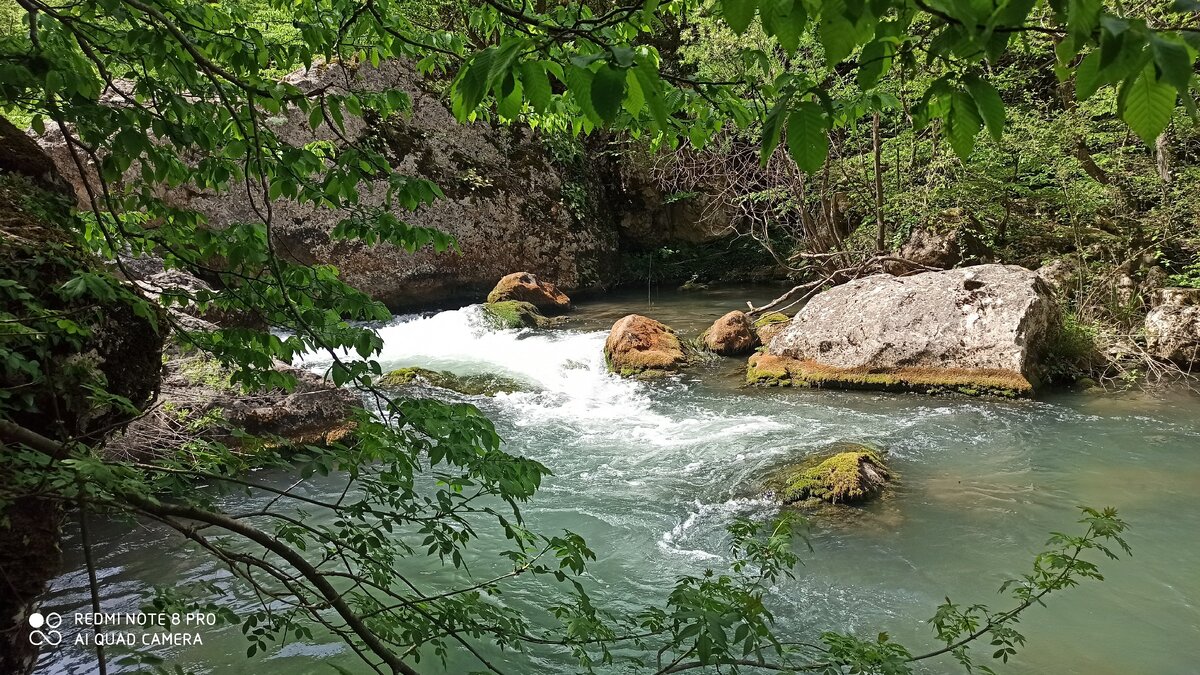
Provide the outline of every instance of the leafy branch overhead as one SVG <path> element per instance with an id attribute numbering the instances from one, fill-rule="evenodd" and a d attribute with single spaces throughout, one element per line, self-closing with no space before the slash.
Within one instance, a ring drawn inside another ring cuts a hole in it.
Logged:
<path id="1" fill-rule="evenodd" d="M 499 12 L 499 42 L 468 57 L 453 82 L 454 110 L 461 121 L 480 115 L 480 105 L 491 96 L 501 118 L 580 113 L 573 130 L 587 132 L 600 125 L 640 132 L 648 129 L 672 147 L 685 138 L 700 147 L 729 120 L 742 129 L 761 121 L 764 162 L 782 138 L 794 130 L 804 138 L 786 142 L 787 150 L 801 167 L 811 172 L 823 165 L 829 147 L 816 136 L 852 122 L 829 77 L 855 68 L 862 92 L 871 92 L 894 67 L 912 68 L 921 60 L 945 73 L 924 91 L 910 118 L 919 129 L 936 121 L 960 158 L 969 156 L 982 129 L 998 142 L 1005 124 L 1005 105 L 987 75 L 1014 40 L 1044 42 L 1055 57 L 1055 73 L 1061 81 L 1075 78 L 1080 101 L 1106 86 L 1117 88 L 1119 114 L 1148 145 L 1163 131 L 1180 101 L 1194 116 L 1194 68 L 1200 44 L 1195 6 L 1179 1 L 1159 21 L 1120 15 L 1097 0 L 1015 1 L 974 3 L 879 0 L 722 0 L 709 6 L 682 1 L 633 5 L 596 18 L 586 7 L 529 15 L 528 9 Z M 746 48 L 745 62 L 764 64 L 758 73 L 749 67 L 740 80 L 715 82 L 691 78 L 665 70 L 651 39 L 657 29 L 695 11 L 714 11 L 738 35 L 762 32 L 785 57 L 795 56 L 809 34 L 823 54 L 824 73 L 797 69 L 768 73 L 768 55 L 758 48 Z"/>

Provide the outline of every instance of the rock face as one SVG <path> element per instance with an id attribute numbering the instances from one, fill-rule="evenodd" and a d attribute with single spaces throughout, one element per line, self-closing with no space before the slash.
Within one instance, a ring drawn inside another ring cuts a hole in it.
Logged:
<path id="1" fill-rule="evenodd" d="M 537 275 L 527 272 L 518 272 L 503 276 L 486 298 L 488 303 L 497 303 L 509 301 L 517 301 L 531 304 L 543 313 L 554 314 L 568 311 L 571 306 L 570 298 L 552 283 L 538 279 Z"/>
<path id="2" fill-rule="evenodd" d="M 860 444 L 839 443 L 830 451 L 799 464 L 785 467 L 775 472 L 768 480 L 767 485 L 785 505 L 812 500 L 818 500 L 833 503 L 851 503 L 864 501 L 881 493 L 890 476 L 880 451 Z"/>
<path id="3" fill-rule="evenodd" d="M 706 348 L 715 353 L 728 356 L 743 355 L 752 351 L 758 344 L 758 337 L 753 328 L 751 321 L 744 312 L 735 310 L 728 313 L 714 322 L 703 334 L 703 341 Z"/>
<path id="4" fill-rule="evenodd" d="M 270 390 L 248 394 L 230 383 L 228 375 L 213 359 L 197 354 L 174 354 L 164 366 L 159 404 L 151 413 L 130 424 L 123 434 L 113 439 L 105 450 L 115 456 L 142 460 L 170 455 L 188 442 L 197 439 L 217 441 L 237 450 L 253 452 L 259 443 L 269 446 L 324 444 L 347 439 L 353 432 L 352 412 L 359 402 L 348 390 L 335 387 L 313 373 L 277 363 L 277 369 L 293 374 L 298 380 L 294 391 Z M 250 441 L 242 436 L 241 431 L 260 438 Z"/>
<path id="5" fill-rule="evenodd" d="M 957 390 L 969 394 L 1029 395 L 1038 379 L 1047 343 L 1059 330 L 1060 316 L 1050 291 L 1034 272 L 1017 266 L 984 265 L 901 277 L 878 275 L 852 281 L 816 295 L 771 342 L 767 353 L 753 356 L 747 380 L 761 384 L 925 391 Z"/>
<path id="6" fill-rule="evenodd" d="M 894 274 L 902 274 L 927 268 L 947 269 L 986 261 L 990 252 L 982 236 L 980 225 L 973 217 L 959 209 L 948 209 L 913 229 L 908 240 L 900 249 L 897 256 L 911 263 L 889 262 L 888 271 Z"/>
<path id="7" fill-rule="evenodd" d="M 501 128 L 482 123 L 458 124 L 439 95 L 429 90 L 420 75 L 405 61 L 389 61 L 377 68 L 324 65 L 290 75 L 287 80 L 304 91 L 328 88 L 328 93 L 369 92 L 398 87 L 412 97 L 412 113 L 383 120 L 346 117 L 345 131 L 336 133 L 325 124 L 310 130 L 305 114 L 295 113 L 270 119 L 273 131 L 289 143 L 300 145 L 319 140 L 344 145 L 339 136 L 383 147 L 397 173 L 433 180 L 447 196 L 412 213 L 395 213 L 410 225 L 435 228 L 454 236 L 462 253 L 436 253 L 428 247 L 411 253 L 386 243 L 370 247 L 359 242 L 330 240 L 330 231 L 346 215 L 330 209 L 302 206 L 286 200 L 275 200 L 272 233 L 277 249 L 284 256 L 302 264 L 330 263 L 338 267 L 344 280 L 394 309 L 445 304 L 480 297 L 497 279 L 515 269 L 533 272 L 570 290 L 601 287 L 616 275 L 618 240 L 616 216 L 579 218 L 571 206 L 586 189 L 572 181 L 565 169 L 554 163 L 539 137 L 519 125 Z M 259 220 L 242 191 L 214 195 L 178 189 L 169 199 L 206 214 L 212 227 Z M 65 150 L 63 139 L 51 131 L 40 141 L 59 162 L 59 171 L 79 189 L 84 185 Z M 361 194 L 363 204 L 382 204 L 388 186 L 381 180 Z"/>
<path id="8" fill-rule="evenodd" d="M 624 317 L 615 323 L 606 341 L 604 351 L 609 370 L 623 376 L 648 376 L 677 370 L 687 364 L 687 357 L 678 338 L 670 328 L 655 320 L 637 314 Z"/>
<path id="9" fill-rule="evenodd" d="M 1185 368 L 1200 366 L 1200 289 L 1186 288 L 1166 288 L 1158 291 L 1153 300 L 1155 306 L 1148 314 L 1145 320 L 1147 347 L 1151 354 L 1159 358 L 1171 361 Z"/>

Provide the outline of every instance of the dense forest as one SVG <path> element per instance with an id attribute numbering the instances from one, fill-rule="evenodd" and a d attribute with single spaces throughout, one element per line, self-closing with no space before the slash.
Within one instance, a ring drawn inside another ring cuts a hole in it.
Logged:
<path id="1" fill-rule="evenodd" d="M 1024 0 L 256 0 L 0 0 L 0 674 L 98 672 L 674 673 L 1185 672 L 1200 591 L 1175 540 L 1200 520 L 1196 368 L 1200 363 L 1200 5 L 1194 1 Z M 1090 613 L 1070 604 L 1053 624 L 1103 617 L 1086 638 L 1028 617 L 1105 579 L 1100 566 L 1129 569 Z M 1170 627 L 1120 637 L 1124 625 L 1152 613 Z M 1151 559 L 1124 560 L 1144 543 Z"/>

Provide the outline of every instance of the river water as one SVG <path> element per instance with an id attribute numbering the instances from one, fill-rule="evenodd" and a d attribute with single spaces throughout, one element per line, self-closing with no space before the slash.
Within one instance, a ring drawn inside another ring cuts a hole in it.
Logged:
<path id="1" fill-rule="evenodd" d="M 811 514 L 811 551 L 799 547 L 804 565 L 770 597 L 783 634 L 797 636 L 832 628 L 872 636 L 885 630 L 917 652 L 936 645 L 926 621 L 946 595 L 959 602 L 1010 606 L 996 591 L 1002 581 L 1025 571 L 1051 531 L 1076 531 L 1077 505 L 1116 506 L 1129 524 L 1134 558 L 1100 563 L 1107 579 L 1052 596 L 1048 607 L 1029 610 L 1020 626 L 1030 642 L 1002 672 L 1098 675 L 1200 673 L 1200 399 L 1186 392 L 1047 395 L 1036 401 L 1005 401 L 841 392 L 742 389 L 742 360 L 723 359 L 699 366 L 680 378 L 651 383 L 622 380 L 605 372 L 601 350 L 608 327 L 627 312 L 648 313 L 690 336 L 730 308 L 769 300 L 775 289 L 737 288 L 684 295 L 633 293 L 582 303 L 565 324 L 548 331 L 486 329 L 475 306 L 431 315 L 402 317 L 382 328 L 384 367 L 418 366 L 461 373 L 498 373 L 524 381 L 531 391 L 470 399 L 494 420 L 510 451 L 537 459 L 555 472 L 524 512 L 543 533 L 568 528 L 584 535 L 599 557 L 590 567 L 596 597 L 618 603 L 659 598 L 680 574 L 726 568 L 726 526 L 738 515 L 769 518 L 777 509 L 754 489 L 765 469 L 841 441 L 866 441 L 887 448 L 897 480 L 884 497 L 863 507 L 822 509 Z M 226 571 L 153 525 L 95 524 L 103 611 L 136 611 L 155 586 L 183 586 L 198 580 L 227 583 Z M 204 629 L 203 644 L 159 649 L 155 653 L 196 673 L 330 673 L 330 660 L 357 672 L 356 661 L 337 644 L 289 645 L 247 661 L 239 628 Z M 87 583 L 80 559 L 68 558 L 69 572 L 55 580 L 45 611 L 88 612 Z M 94 673 L 94 653 L 70 643 L 77 629 L 68 627 L 65 643 L 43 654 L 39 673 Z M 546 652 L 498 657 L 511 673 L 575 673 L 569 655 Z M 519 585 L 504 596 L 510 604 L 534 603 L 533 588 Z M 949 659 L 925 665 L 929 673 L 961 672 Z M 477 664 L 454 660 L 447 672 L 466 672 Z M 260 475 L 285 487 L 291 477 Z M 311 494 L 338 487 L 317 481 Z M 977 660 L 986 661 L 987 645 L 978 646 Z M 432 661 L 422 661 L 424 671 L 439 672 Z M 225 506 L 247 506 L 231 495 Z"/>

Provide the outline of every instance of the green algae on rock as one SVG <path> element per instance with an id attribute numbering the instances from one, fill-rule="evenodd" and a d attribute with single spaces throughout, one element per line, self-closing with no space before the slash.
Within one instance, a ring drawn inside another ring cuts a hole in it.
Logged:
<path id="1" fill-rule="evenodd" d="M 875 390 L 897 392 L 913 392 L 935 394 L 957 393 L 972 396 L 990 395 L 1011 398 L 1032 396 L 1034 386 L 1019 373 L 998 369 L 926 368 L 917 367 L 901 368 L 839 368 L 808 360 L 802 360 L 765 353 L 758 353 L 751 356 L 748 362 L 746 377 L 747 384 L 758 386 Z"/>
<path id="2" fill-rule="evenodd" d="M 768 478 L 766 485 L 785 505 L 811 500 L 819 500 L 831 503 L 851 503 L 864 501 L 879 494 L 891 476 L 879 450 L 865 445 L 853 443 L 838 443 L 829 451 L 808 459 L 798 464 L 789 465 L 777 470 Z"/>
<path id="3" fill-rule="evenodd" d="M 492 396 L 504 392 L 526 391 L 530 388 L 514 379 L 492 374 L 482 374 L 460 375 L 445 371 L 438 371 L 417 367 L 405 367 L 388 372 L 379 379 L 378 384 L 387 387 L 396 387 L 414 384 L 423 384 L 472 396 Z"/>
<path id="4" fill-rule="evenodd" d="M 515 329 L 527 327 L 535 328 L 547 326 L 551 320 L 541 314 L 535 305 L 529 302 L 513 300 L 507 300 L 498 302 L 489 302 L 481 306 L 484 314 L 495 327 L 503 329 Z"/>

